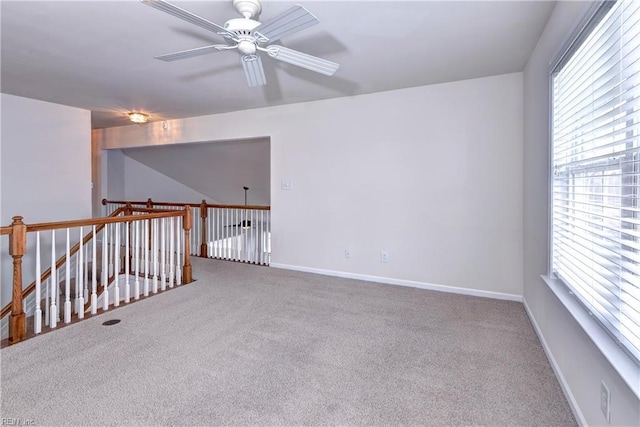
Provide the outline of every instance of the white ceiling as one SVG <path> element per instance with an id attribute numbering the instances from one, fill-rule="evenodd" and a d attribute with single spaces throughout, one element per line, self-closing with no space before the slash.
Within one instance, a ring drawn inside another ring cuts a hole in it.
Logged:
<path id="1" fill-rule="evenodd" d="M 1 92 L 92 110 L 93 128 L 127 125 L 126 111 L 139 110 L 151 114 L 152 120 L 163 120 L 375 92 L 522 71 L 556 3 L 544 1 L 299 1 L 320 19 L 319 25 L 282 39 L 282 45 L 342 64 L 335 76 L 328 77 L 266 58 L 263 59 L 268 86 L 247 88 L 237 52 L 229 51 L 168 63 L 152 59 L 156 55 L 223 42 L 218 35 L 135 1 L 13 1 L 1 0 Z M 177 1 L 173 3 L 220 25 L 228 19 L 238 17 L 230 1 Z M 261 21 L 269 19 L 298 2 L 264 0 Z"/>

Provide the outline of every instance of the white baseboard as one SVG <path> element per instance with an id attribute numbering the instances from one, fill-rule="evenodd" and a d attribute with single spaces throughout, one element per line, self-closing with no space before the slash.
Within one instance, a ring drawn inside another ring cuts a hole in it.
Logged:
<path id="1" fill-rule="evenodd" d="M 337 277 L 361 280 L 365 281 L 417 288 L 436 291 L 474 296 L 503 300 L 522 302 L 522 296 L 518 295 L 464 288 L 433 284 L 421 282 L 399 279 L 346 272 L 321 269 L 316 268 L 275 263 L 271 263 L 270 267 L 311 273 Z"/>
<path id="2" fill-rule="evenodd" d="M 523 299 L 523 305 L 528 316 L 541 343 L 547 357 L 558 380 L 576 420 L 580 426 L 586 426 L 588 425 L 584 416 L 567 382 L 544 337 L 524 298 Z"/>

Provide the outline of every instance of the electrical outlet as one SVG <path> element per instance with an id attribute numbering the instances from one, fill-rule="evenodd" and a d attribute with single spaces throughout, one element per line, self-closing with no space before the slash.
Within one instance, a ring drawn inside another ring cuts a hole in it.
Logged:
<path id="1" fill-rule="evenodd" d="M 346 259 L 350 259 L 351 257 L 351 253 L 350 249 L 345 249 L 344 254 L 344 255 Z"/>
<path id="2" fill-rule="evenodd" d="M 380 262 L 383 263 L 387 263 L 389 260 L 389 256 L 388 252 L 385 251 L 381 251 L 380 254 Z"/>
<path id="3" fill-rule="evenodd" d="M 611 400 L 610 391 L 604 382 L 601 382 L 601 390 L 600 394 L 601 402 L 601 410 L 608 424 L 610 421 L 610 408 Z"/>

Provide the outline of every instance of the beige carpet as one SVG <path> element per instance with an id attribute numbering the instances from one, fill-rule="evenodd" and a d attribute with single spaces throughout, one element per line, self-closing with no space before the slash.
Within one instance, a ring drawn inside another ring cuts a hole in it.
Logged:
<path id="1" fill-rule="evenodd" d="M 44 425 L 509 425 L 575 425 L 575 421 L 521 303 L 457 295 L 218 261 L 193 259 L 195 283 L 104 314 L 1 350 L 1 417 Z M 123 320 L 115 326 L 101 326 L 102 322 L 115 318 Z"/>

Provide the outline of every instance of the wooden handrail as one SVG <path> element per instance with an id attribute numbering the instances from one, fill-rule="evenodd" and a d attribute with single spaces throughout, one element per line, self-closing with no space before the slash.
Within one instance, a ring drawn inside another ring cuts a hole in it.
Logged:
<path id="1" fill-rule="evenodd" d="M 169 211 L 165 210 L 155 210 L 154 213 L 150 213 L 139 215 L 135 215 L 115 217 L 97 218 L 81 220 L 45 223 L 27 225 L 27 232 L 50 230 L 65 228 L 73 228 L 91 225 L 100 225 L 140 220 L 184 216 L 184 211 L 173 210 Z"/>
<path id="2" fill-rule="evenodd" d="M 200 203 L 188 203 L 166 202 L 156 202 L 149 199 L 146 201 L 116 201 L 103 199 L 101 204 L 106 205 L 107 203 L 120 204 L 136 204 L 148 206 L 163 206 L 182 207 L 186 206 L 199 208 L 204 204 Z M 260 210 L 271 210 L 271 206 L 243 205 L 215 204 L 205 203 L 206 208 L 220 208 L 237 209 Z"/>
<path id="3" fill-rule="evenodd" d="M 130 208 L 131 211 L 135 211 L 150 212 L 140 215 L 136 215 L 116 216 L 128 209 L 124 207 L 119 207 L 109 217 L 103 218 L 96 218 L 80 220 L 45 223 L 26 225 L 26 232 L 41 231 L 51 230 L 65 228 L 72 228 L 97 225 L 96 233 L 102 230 L 106 224 L 114 223 L 127 222 L 168 217 L 180 217 L 185 215 L 184 210 L 176 211 L 157 210 L 142 208 Z M 22 291 L 22 300 L 35 290 L 35 281 Z M 8 303 L 0 312 L 0 319 L 3 318 L 12 311 L 12 303 Z M 41 281 L 47 280 L 51 275 L 51 267 L 41 275 Z M 82 245 L 84 245 L 90 241 L 94 232 L 92 231 L 83 238 Z M 66 260 L 66 253 L 55 264 L 57 269 L 63 265 Z M 70 251 L 70 255 L 74 255 L 81 247 L 80 243 L 76 243 Z M 11 229 L 13 227 L 3 227 Z"/>

